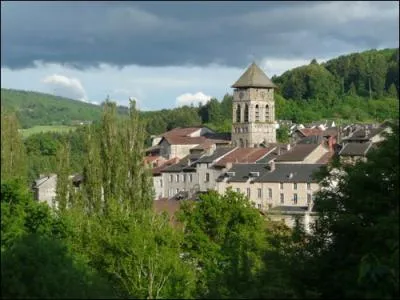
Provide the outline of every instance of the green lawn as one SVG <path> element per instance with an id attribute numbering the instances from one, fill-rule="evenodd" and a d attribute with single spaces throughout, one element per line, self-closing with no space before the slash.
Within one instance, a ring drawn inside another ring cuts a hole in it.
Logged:
<path id="1" fill-rule="evenodd" d="M 75 130 L 77 128 L 74 126 L 54 125 L 55 126 L 50 125 L 48 126 L 36 126 L 26 129 L 21 129 L 22 135 L 23 137 L 27 137 L 33 134 L 39 133 L 42 132 L 49 132 L 53 131 L 58 132 L 67 132 L 71 130 Z"/>

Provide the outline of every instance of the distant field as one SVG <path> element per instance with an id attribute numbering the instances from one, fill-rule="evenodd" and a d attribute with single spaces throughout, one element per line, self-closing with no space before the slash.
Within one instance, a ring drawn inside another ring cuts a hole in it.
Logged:
<path id="1" fill-rule="evenodd" d="M 77 128 L 73 126 L 55 125 L 53 126 L 35 126 L 31 128 L 21 130 L 23 137 L 27 137 L 33 134 L 39 133 L 42 132 L 52 132 L 50 131 L 57 132 L 67 132 L 71 130 L 75 130 Z"/>

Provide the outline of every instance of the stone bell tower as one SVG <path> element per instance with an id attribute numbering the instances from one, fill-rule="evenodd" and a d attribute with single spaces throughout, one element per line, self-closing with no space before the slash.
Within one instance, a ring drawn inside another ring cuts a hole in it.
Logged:
<path id="1" fill-rule="evenodd" d="M 242 76 L 231 86 L 234 88 L 233 102 L 232 109 L 233 109 L 232 140 L 232 145 L 240 147 L 258 147 L 262 144 L 266 145 L 270 143 L 276 143 L 276 137 L 275 111 L 274 94 L 274 90 L 276 87 L 263 71 L 253 62 Z"/>

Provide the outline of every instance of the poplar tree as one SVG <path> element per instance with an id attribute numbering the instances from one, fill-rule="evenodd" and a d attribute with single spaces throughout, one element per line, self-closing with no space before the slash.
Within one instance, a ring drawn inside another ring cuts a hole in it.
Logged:
<path id="1" fill-rule="evenodd" d="M 67 207 L 68 199 L 69 184 L 70 162 L 70 149 L 69 144 L 62 144 L 58 150 L 56 155 L 57 163 L 57 174 L 56 197 L 56 204 L 60 211 L 64 211 Z"/>
<path id="2" fill-rule="evenodd" d="M 26 155 L 25 148 L 23 144 L 22 137 L 18 130 L 19 124 L 17 119 L 15 113 L 7 114 L 7 115 L 2 113 L 1 116 L 1 179 L 3 180 L 7 179 L 16 178 L 26 180 Z"/>

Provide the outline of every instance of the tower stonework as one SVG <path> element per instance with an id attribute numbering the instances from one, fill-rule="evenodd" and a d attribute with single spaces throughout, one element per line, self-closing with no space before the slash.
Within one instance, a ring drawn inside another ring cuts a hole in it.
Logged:
<path id="1" fill-rule="evenodd" d="M 232 85 L 234 89 L 232 110 L 233 108 L 232 125 L 232 145 L 240 147 L 258 147 L 262 144 L 266 145 L 270 143 L 276 143 L 275 105 L 274 98 L 274 90 L 276 87 L 263 71 L 253 62 L 242 76 Z"/>

